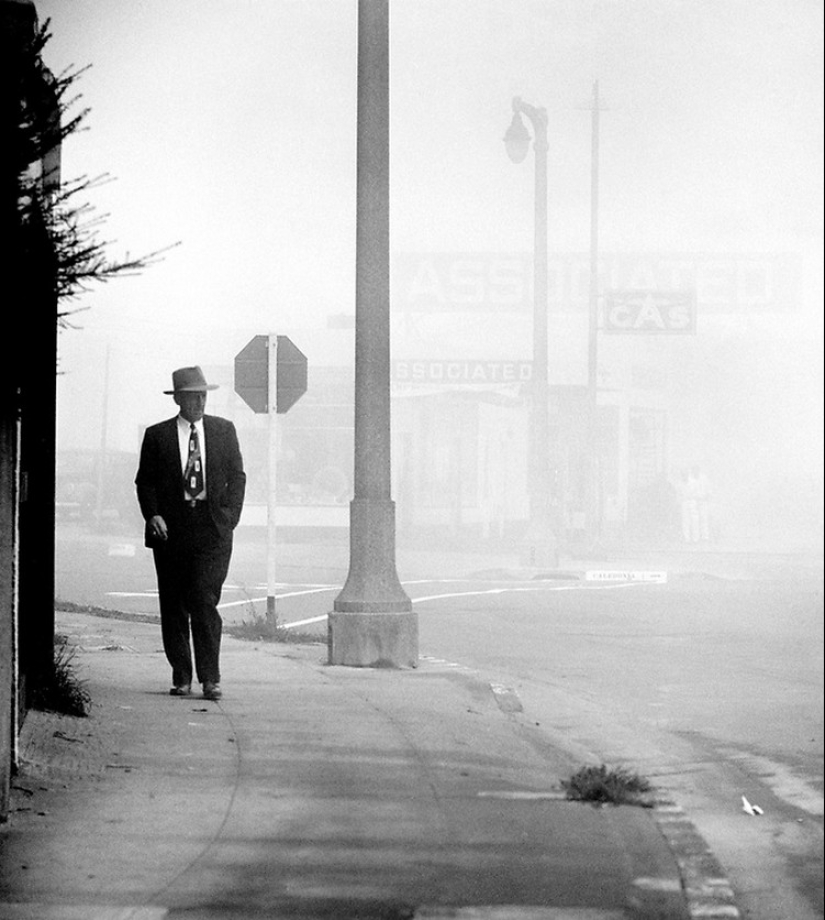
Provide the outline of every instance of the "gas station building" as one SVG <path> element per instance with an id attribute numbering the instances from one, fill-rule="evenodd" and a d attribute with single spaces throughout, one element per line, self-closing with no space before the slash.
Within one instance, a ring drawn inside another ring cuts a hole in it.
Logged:
<path id="1" fill-rule="evenodd" d="M 679 540 L 678 491 L 680 475 L 690 466 L 700 465 L 725 496 L 716 513 L 718 530 L 750 500 L 741 473 L 749 457 L 728 448 L 738 433 L 752 437 L 760 422 L 743 411 L 759 365 L 786 313 L 793 312 L 792 265 L 772 257 L 625 256 L 605 256 L 597 349 L 597 532 L 610 539 Z M 517 540 L 527 524 L 532 354 L 531 262 L 529 256 L 438 254 L 406 254 L 394 259 L 392 285 L 392 440 L 393 491 L 399 540 Z M 351 316 L 336 314 L 323 329 L 281 329 L 309 358 L 307 393 L 284 415 L 279 415 L 277 482 L 279 527 L 347 528 L 352 479 L 354 323 Z M 592 522 L 587 521 L 588 379 L 587 256 L 551 258 L 548 364 L 550 432 L 546 459 L 551 473 L 552 515 L 561 545 L 583 539 Z M 242 519 L 247 525 L 265 524 L 267 477 L 267 416 L 256 415 L 233 394 L 230 369 L 209 367 L 208 374 L 225 385 L 210 397 L 210 409 L 236 420 L 249 470 L 249 504 Z M 751 378 L 742 368 L 752 354 L 755 364 Z"/>

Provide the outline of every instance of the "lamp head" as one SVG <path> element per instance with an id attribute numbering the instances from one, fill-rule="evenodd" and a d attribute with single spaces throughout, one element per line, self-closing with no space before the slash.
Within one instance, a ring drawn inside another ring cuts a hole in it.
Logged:
<path id="1" fill-rule="evenodd" d="M 519 163 L 523 162 L 527 155 L 529 149 L 530 135 L 525 126 L 518 110 L 514 110 L 513 114 L 513 118 L 504 137 L 505 146 L 509 157 L 515 163 Z"/>

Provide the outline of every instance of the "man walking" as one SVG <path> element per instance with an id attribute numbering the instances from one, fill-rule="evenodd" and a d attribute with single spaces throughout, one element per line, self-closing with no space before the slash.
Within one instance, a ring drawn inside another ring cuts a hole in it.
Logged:
<path id="1" fill-rule="evenodd" d="M 230 420 L 204 414 L 207 392 L 218 387 L 207 384 L 200 366 L 182 368 L 173 372 L 173 388 L 163 392 L 172 395 L 180 410 L 177 416 L 146 428 L 136 477 L 137 497 L 145 523 L 145 545 L 152 549 L 157 576 L 163 644 L 172 672 L 172 696 L 190 696 L 193 677 L 192 654 L 194 648 L 195 674 L 206 699 L 218 700 L 221 696 L 219 663 L 222 621 L 217 608 L 232 554 L 233 531 L 239 520 L 243 504 L 246 477 L 235 428 Z"/>

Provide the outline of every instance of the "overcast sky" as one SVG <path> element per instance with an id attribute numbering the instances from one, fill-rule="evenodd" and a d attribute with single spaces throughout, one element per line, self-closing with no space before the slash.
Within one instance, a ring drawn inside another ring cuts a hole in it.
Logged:
<path id="1" fill-rule="evenodd" d="M 601 245 L 604 252 L 795 253 L 801 257 L 800 312 L 821 330 L 822 172 L 822 3 L 810 0 L 391 0 L 391 244 L 394 252 L 530 253 L 532 246 L 532 169 L 509 162 L 502 141 L 515 95 L 549 111 L 549 248 L 554 252 L 586 252 L 589 243 L 590 115 L 586 109 L 596 79 L 606 108 L 601 117 Z M 114 180 L 88 194 L 101 215 L 112 259 L 180 244 L 140 277 L 114 280 L 76 302 L 78 330 L 61 333 L 60 436 L 62 446 L 96 443 L 107 349 L 113 405 L 108 434 L 114 446 L 136 450 L 138 425 L 170 415 L 170 400 L 161 395 L 175 366 L 229 364 L 252 335 L 323 324 L 328 314 L 354 312 L 356 1 L 344 0 L 42 0 L 36 4 L 41 21 L 50 18 L 52 37 L 43 55 L 53 72 L 92 65 L 78 82 L 79 108 L 90 107 L 85 130 L 64 142 L 64 178 L 110 174 Z"/>

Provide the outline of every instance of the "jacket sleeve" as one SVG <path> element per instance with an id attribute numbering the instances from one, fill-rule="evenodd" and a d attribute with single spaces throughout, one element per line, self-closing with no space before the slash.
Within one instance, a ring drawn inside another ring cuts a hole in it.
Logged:
<path id="1" fill-rule="evenodd" d="M 139 506 L 144 520 L 148 521 L 153 516 L 160 513 L 159 488 L 159 456 L 158 439 L 155 431 L 149 427 L 145 433 L 141 448 L 138 470 L 135 481 Z"/>
<path id="2" fill-rule="evenodd" d="M 242 456 L 234 424 L 229 421 L 227 438 L 228 444 L 228 455 L 226 475 L 227 479 L 226 502 L 229 514 L 229 520 L 232 528 L 236 527 L 240 519 L 244 502 L 246 479 Z"/>

